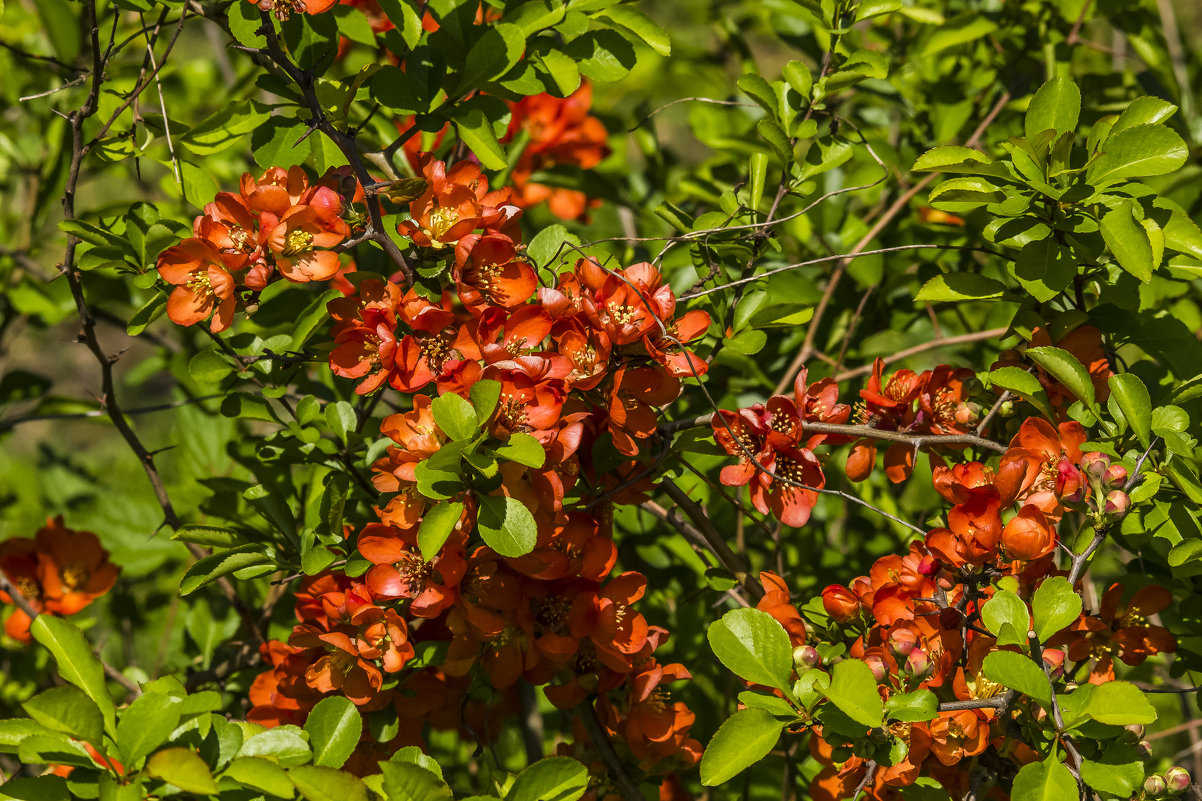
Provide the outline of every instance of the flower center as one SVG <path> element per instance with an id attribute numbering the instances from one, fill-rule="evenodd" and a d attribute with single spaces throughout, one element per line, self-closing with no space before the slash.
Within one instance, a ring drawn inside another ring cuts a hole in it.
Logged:
<path id="1" fill-rule="evenodd" d="M 292 231 L 287 235 L 284 250 L 283 248 L 282 255 L 287 256 L 295 256 L 312 250 L 312 245 L 314 237 L 312 233 L 298 229 Z"/>

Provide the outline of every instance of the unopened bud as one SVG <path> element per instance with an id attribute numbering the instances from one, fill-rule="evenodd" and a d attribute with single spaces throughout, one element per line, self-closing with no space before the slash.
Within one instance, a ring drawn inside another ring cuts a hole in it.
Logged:
<path id="1" fill-rule="evenodd" d="M 835 620 L 840 623 L 847 623 L 856 618 L 860 611 L 860 603 L 858 597 L 849 589 L 841 585 L 831 585 L 822 590 L 822 600 L 825 611 Z"/>
<path id="2" fill-rule="evenodd" d="M 1184 768 L 1177 766 L 1167 771 L 1164 775 L 1165 781 L 1169 792 L 1178 793 L 1187 789 L 1191 783 L 1191 776 Z"/>
<path id="3" fill-rule="evenodd" d="M 878 684 L 884 681 L 888 675 L 888 671 L 883 659 L 877 653 L 864 656 L 863 660 L 869 667 L 873 674 L 875 680 Z"/>
<path id="4" fill-rule="evenodd" d="M 998 413 L 1001 417 L 1006 418 L 1013 416 L 1015 409 L 1014 403 L 1010 400 L 1003 401 L 999 408 Z"/>
<path id="5" fill-rule="evenodd" d="M 906 661 L 906 671 L 912 676 L 920 681 L 926 679 L 933 673 L 934 666 L 925 651 L 917 648 L 911 651 Z"/>
<path id="6" fill-rule="evenodd" d="M 900 661 L 909 655 L 914 648 L 917 642 L 917 635 L 912 631 L 905 628 L 899 628 L 891 632 L 887 641 L 887 646 L 891 654 Z"/>
<path id="7" fill-rule="evenodd" d="M 1128 479 L 1128 474 L 1126 469 L 1121 465 L 1114 464 L 1110 466 L 1106 471 L 1102 479 L 1102 484 L 1104 489 L 1109 490 L 1121 489 L 1125 486 Z"/>
<path id="8" fill-rule="evenodd" d="M 1085 500 L 1088 484 L 1086 477 L 1082 471 L 1067 458 L 1062 458 L 1057 467 L 1057 473 L 1055 481 L 1055 492 L 1060 503 L 1066 507 L 1070 508 L 1078 506 Z"/>
<path id="9" fill-rule="evenodd" d="M 822 661 L 821 655 L 813 646 L 803 645 L 793 649 L 793 660 L 798 669 L 818 667 Z"/>
<path id="10" fill-rule="evenodd" d="M 954 415 L 955 421 L 961 425 L 970 425 L 978 420 L 980 415 L 980 405 L 970 402 L 961 402 L 956 408 Z"/>
<path id="11" fill-rule="evenodd" d="M 1104 510 L 1105 514 L 1116 518 L 1124 516 L 1130 508 L 1131 502 L 1129 496 L 1121 490 L 1113 490 L 1106 495 Z"/>
<path id="12" fill-rule="evenodd" d="M 1163 794 L 1167 790 L 1167 785 L 1164 778 L 1159 775 L 1155 774 L 1146 778 L 1143 788 L 1146 795 L 1154 798 Z"/>
<path id="13" fill-rule="evenodd" d="M 1101 480 L 1107 470 L 1110 466 L 1110 459 L 1106 454 L 1098 452 L 1091 452 L 1084 454 L 1079 465 L 1082 471 L 1092 480 Z"/>
<path id="14" fill-rule="evenodd" d="M 1142 740 L 1145 733 L 1145 728 L 1143 724 L 1129 724 L 1124 727 L 1126 731 L 1132 734 L 1138 740 Z"/>
<path id="15" fill-rule="evenodd" d="M 1152 753 L 1152 747 L 1150 742 L 1146 740 L 1142 740 L 1136 745 L 1136 749 L 1140 752 L 1142 758 L 1150 758 Z"/>
<path id="16" fill-rule="evenodd" d="M 1065 655 L 1064 651 L 1057 649 L 1047 649 L 1043 651 L 1043 660 L 1048 669 L 1051 679 L 1056 680 L 1062 677 L 1064 673 L 1064 665 Z"/>

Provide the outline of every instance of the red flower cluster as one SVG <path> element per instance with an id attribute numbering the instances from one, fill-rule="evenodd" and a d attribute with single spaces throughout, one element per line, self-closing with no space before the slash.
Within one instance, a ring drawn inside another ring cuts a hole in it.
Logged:
<path id="1" fill-rule="evenodd" d="M 947 526 L 932 530 L 903 555 L 887 555 L 849 586 L 831 585 L 821 593 L 834 638 L 848 643 L 848 656 L 866 662 L 876 678 L 883 698 L 927 687 L 944 702 L 988 700 L 1006 689 L 982 675 L 985 654 L 1004 648 L 980 626 L 980 607 L 994 595 L 997 579 L 1008 576 L 1013 590 L 1028 600 L 1043 579 L 1056 574 L 1054 559 L 1058 522 L 1068 509 L 1086 509 L 1100 524 L 1120 518 L 1128 509 L 1121 489 L 1127 473 L 1100 454 L 1079 451 L 1086 434 L 1078 423 L 1053 425 L 1033 417 L 1022 424 L 995 468 L 975 462 L 934 468 L 934 487 L 951 505 Z M 1005 733 L 993 707 L 944 711 L 927 723 L 895 723 L 888 732 L 906 745 L 905 757 L 893 765 L 876 767 L 862 797 L 885 801 L 923 775 L 935 778 L 956 799 L 967 793 L 969 772 L 955 766 L 991 747 L 1021 764 L 1040 756 Z M 1088 675 L 1092 683 L 1114 679 L 1113 658 L 1138 666 L 1150 654 L 1175 651 L 1176 644 L 1168 630 L 1147 623 L 1147 617 L 1166 608 L 1172 597 L 1161 587 L 1144 587 L 1121 607 L 1122 588 L 1117 584 L 1107 591 L 1097 615 L 1085 614 L 1049 641 L 1042 655 L 1053 675 Z M 810 744 L 814 757 L 825 766 L 812 782 L 811 796 L 818 801 L 852 798 L 868 773 L 869 761 L 853 753 L 844 739 L 816 728 Z M 762 574 L 766 594 L 759 606 L 782 623 L 794 643 L 814 658 L 799 660 L 799 672 L 817 664 L 817 651 L 806 647 L 806 626 L 778 576 Z"/>
<path id="2" fill-rule="evenodd" d="M 818 497 L 818 490 L 825 486 L 825 477 L 813 449 L 824 442 L 837 442 L 842 440 L 821 434 L 808 435 L 804 432 L 805 422 L 845 423 L 852 412 L 849 406 L 838 402 L 838 387 L 829 377 L 808 385 L 808 370 L 802 369 L 796 378 L 794 397 L 774 396 L 765 404 L 757 404 L 737 412 L 721 411 L 714 414 L 711 421 L 716 441 L 731 455 L 738 457 L 739 463 L 722 468 L 720 479 L 725 486 L 750 485 L 751 500 L 757 510 L 764 514 L 771 512 L 786 525 L 801 526 L 807 522 Z"/>
<path id="3" fill-rule="evenodd" d="M 551 212 L 562 219 L 577 219 L 583 217 L 589 207 L 599 205 L 599 200 L 591 200 L 583 191 L 533 182 L 530 177 L 536 172 L 558 165 L 571 165 L 587 170 L 595 167 L 608 155 L 607 132 L 602 122 L 588 113 L 592 102 L 592 86 L 584 80 L 578 89 L 566 98 L 557 98 L 548 94 L 530 96 L 510 105 L 512 117 L 505 141 L 509 142 L 524 136 L 526 143 L 511 173 L 514 189 L 513 202 L 525 209 L 546 201 Z"/>
<path id="4" fill-rule="evenodd" d="M 648 263 L 614 271 L 586 259 L 545 287 L 523 254 L 509 189 L 492 191 L 475 163 L 444 164 L 425 154 L 421 160 L 426 188 L 398 229 L 431 255 L 449 254 L 452 288 L 431 299 L 386 280 L 364 278 L 353 295 L 330 301 L 334 344 L 329 363 L 335 375 L 358 380 L 361 395 L 387 386 L 411 396 L 411 408 L 385 418 L 380 431 L 394 442 L 373 466 L 373 484 L 388 498 L 378 511 L 382 523 L 366 525 L 353 544 L 371 567 L 357 580 L 338 575 L 307 582 L 298 595 L 298 623 L 288 643 L 272 643 L 265 653 L 274 667 L 255 682 L 252 719 L 262 723 L 299 722 L 323 695 L 339 691 L 366 712 L 390 706 L 402 717 L 402 735 L 383 747 L 420 742 L 424 726 L 460 727 L 459 711 L 473 680 L 483 680 L 510 698 L 519 679 L 545 687 L 548 698 L 562 709 L 593 703 L 602 726 L 647 770 L 662 773 L 697 761 L 701 747 L 688 735 L 694 717 L 683 703 L 669 700 L 666 685 L 690 675 L 680 664 L 661 665 L 653 654 L 668 636 L 632 608 L 647 586 L 641 574 L 628 572 L 609 578 L 617 559 L 608 507 L 586 512 L 574 507 L 641 469 L 634 458 L 657 432 L 657 408 L 677 398 L 681 377 L 705 374 L 707 363 L 686 349 L 710 324 L 705 311 L 676 316 L 676 296 Z M 424 520 L 439 501 L 422 493 L 421 465 L 450 446 L 427 390 L 467 397 L 481 380 L 499 384 L 499 400 L 482 426 L 487 441 L 509 442 L 516 433 L 530 437 L 544 450 L 543 467 L 502 459 L 495 467 L 494 493 L 519 501 L 533 515 L 538 535 L 531 553 L 509 558 L 473 541 L 481 489 L 462 490 L 460 518 L 437 553 L 426 559 L 417 541 Z M 603 475 L 587 457 L 593 442 L 607 435 L 629 462 Z M 406 667 L 416 647 L 445 648 L 416 669 Z M 637 501 L 645 481 L 609 494 L 608 502 Z"/>
<path id="5" fill-rule="evenodd" d="M 343 242 L 361 220 L 349 203 L 363 198 L 361 187 L 341 169 L 330 171 L 313 185 L 299 165 L 287 170 L 272 167 L 256 180 L 248 173 L 243 175 L 239 193 L 220 192 L 193 224 L 193 235 L 161 253 L 156 266 L 161 277 L 176 287 L 168 299 L 167 314 L 173 322 L 187 327 L 213 316 L 209 327 L 216 333 L 229 327 L 236 309 L 238 288 L 259 292 L 279 274 L 292 282 L 324 281 L 333 277 L 339 270 L 339 255 L 331 249 Z"/>
<path id="6" fill-rule="evenodd" d="M 339 0 L 248 0 L 256 5 L 260 10 L 274 14 L 281 21 L 287 20 L 292 13 L 317 14 L 325 12 L 337 5 Z"/>
<path id="7" fill-rule="evenodd" d="M 7 580 L 38 614 L 75 615 L 113 587 L 120 569 L 108 560 L 108 554 L 94 533 L 64 528 L 62 516 L 47 521 L 46 526 L 38 530 L 33 538 L 16 537 L 0 542 L 0 569 Z M 27 644 L 32 641 L 29 629 L 31 618 L 24 610 L 17 608 L 5 620 L 5 631 L 10 637 Z M 0 589 L 0 602 L 14 604 L 10 594 Z"/>

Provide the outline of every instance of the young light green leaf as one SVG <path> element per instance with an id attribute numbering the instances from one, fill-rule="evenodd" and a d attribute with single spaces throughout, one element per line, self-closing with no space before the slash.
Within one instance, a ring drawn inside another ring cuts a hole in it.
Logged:
<path id="1" fill-rule="evenodd" d="M 479 497 L 479 508 L 477 516 L 477 525 L 484 542 L 502 556 L 515 557 L 522 556 L 533 550 L 537 540 L 537 525 L 529 509 L 519 500 L 513 497 L 491 496 Z"/>
<path id="2" fill-rule="evenodd" d="M 51 653 L 55 660 L 60 676 L 83 691 L 99 707 L 105 722 L 105 730 L 111 734 L 115 732 L 115 707 L 106 687 L 103 667 L 83 635 L 73 624 L 52 615 L 38 615 L 29 628 L 33 637 Z"/>
<path id="3" fill-rule="evenodd" d="M 1004 284 L 993 279 L 973 273 L 949 273 L 936 276 L 926 282 L 914 297 L 915 302 L 961 302 L 979 300 L 992 300 L 1000 298 L 1005 288 Z"/>
<path id="4" fill-rule="evenodd" d="M 450 787 L 440 778 L 430 771 L 415 764 L 407 763 L 381 762 L 380 767 L 384 777 L 384 787 L 389 801 L 452 801 L 453 797 Z"/>
<path id="5" fill-rule="evenodd" d="M 473 152 L 485 168 L 493 170 L 503 170 L 508 164 L 506 154 L 498 141 L 491 122 L 480 108 L 471 108 L 457 115 L 454 121 L 460 138 Z"/>
<path id="6" fill-rule="evenodd" d="M 1013 689 L 1037 701 L 1046 707 L 1050 707 L 1052 689 L 1047 677 L 1042 668 L 1026 655 L 1009 651 L 994 651 L 986 655 L 981 670 L 987 679 Z"/>
<path id="7" fill-rule="evenodd" d="M 1026 603 L 1015 594 L 1006 590 L 1000 589 L 981 607 L 981 618 L 986 627 L 998 640 L 998 645 L 1026 644 L 1030 618 Z"/>
<path id="8" fill-rule="evenodd" d="M 137 698 L 125 709 L 117 726 L 117 743 L 126 765 L 132 767 L 168 740 L 179 722 L 181 704 L 164 693 L 156 692 L 147 692 Z"/>
<path id="9" fill-rule="evenodd" d="M 884 714 L 884 707 L 877 688 L 877 683 L 871 669 L 862 661 L 852 658 L 846 658 L 834 665 L 830 686 L 826 692 L 828 699 L 850 719 L 869 728 L 880 727 Z"/>
<path id="10" fill-rule="evenodd" d="M 1134 218 L 1132 201 L 1125 202 L 1107 212 L 1100 221 L 1100 231 L 1105 242 L 1121 268 L 1143 282 L 1149 281 L 1154 270 L 1152 245 L 1147 230 Z"/>
<path id="11" fill-rule="evenodd" d="M 447 501 L 428 506 L 418 531 L 418 544 L 423 560 L 430 561 L 435 557 L 460 520 L 464 507 L 463 503 L 456 501 Z"/>
<path id="12" fill-rule="evenodd" d="M 575 801 L 583 795 L 588 786 L 589 778 L 587 768 L 580 762 L 569 757 L 558 756 L 545 758 L 530 765 L 520 772 L 505 797 L 506 801 Z"/>
<path id="13" fill-rule="evenodd" d="M 1043 581 L 1035 592 L 1032 601 L 1032 608 L 1034 615 L 1034 629 L 1038 638 L 1044 643 L 1053 635 L 1078 619 L 1082 610 L 1082 600 L 1065 577 L 1055 576 Z"/>
<path id="14" fill-rule="evenodd" d="M 715 786 L 728 781 L 767 755 L 775 745 L 785 724 L 763 709 L 747 708 L 736 712 L 719 727 L 703 754 L 700 766 L 701 781 L 704 786 Z"/>
<path id="15" fill-rule="evenodd" d="M 1047 82 L 1037 91 L 1028 108 L 1024 121 L 1024 132 L 1028 141 L 1032 141 L 1042 132 L 1051 129 L 1058 135 L 1076 130 L 1081 108 L 1081 94 L 1077 86 L 1069 78 L 1057 77 Z"/>
<path id="16" fill-rule="evenodd" d="M 951 174 L 978 175 L 1009 180 L 1013 180 L 1004 166 L 980 151 L 972 148 L 956 146 L 947 146 L 932 148 L 920 156 L 912 167 L 913 171 L 932 172 L 936 171 Z"/>
<path id="17" fill-rule="evenodd" d="M 287 775 L 295 787 L 307 801 L 367 801 L 368 797 L 367 787 L 362 780 L 355 776 L 328 766 L 305 765 L 291 768 L 287 771 Z"/>
<path id="18" fill-rule="evenodd" d="M 443 432 L 453 440 L 465 440 L 475 436 L 480 426 L 480 421 L 471 403 L 457 394 L 447 393 L 435 398 L 431 403 L 431 409 L 435 422 Z"/>
<path id="19" fill-rule="evenodd" d="M 1146 695 L 1135 685 L 1125 681 L 1111 681 L 1096 686 L 1084 712 L 1100 723 L 1119 726 L 1154 723 L 1157 718 L 1156 710 L 1147 699 Z"/>
<path id="20" fill-rule="evenodd" d="M 613 5 L 603 10 L 601 14 L 617 24 L 636 34 L 639 40 L 645 43 L 661 56 L 669 56 L 671 52 L 671 43 L 669 34 L 656 22 L 633 6 L 624 5 Z"/>
<path id="21" fill-rule="evenodd" d="M 1043 414 L 1048 417 L 1054 417 L 1046 393 L 1035 376 L 1019 367 L 1015 366 L 1005 366 L 992 371 L 989 377 L 990 383 L 993 387 L 1007 390 L 1032 404 Z"/>
<path id="22" fill-rule="evenodd" d="M 724 666 L 740 677 L 752 683 L 783 689 L 787 687 L 793 667 L 791 646 L 788 634 L 777 620 L 767 613 L 756 609 L 744 608 L 730 611 L 709 626 L 707 636 L 711 649 Z"/>
<path id="23" fill-rule="evenodd" d="M 1145 124 L 1131 127 L 1112 136 L 1103 144 L 1101 155 L 1090 164 L 1085 176 L 1092 186 L 1099 187 L 1125 179 L 1161 175 L 1173 172 L 1180 168 L 1188 157 L 1188 148 L 1179 135 L 1169 128 L 1156 124 Z"/>
<path id="24" fill-rule="evenodd" d="M 1146 448 L 1150 445 L 1152 411 L 1150 394 L 1142 381 L 1130 372 L 1110 376 L 1108 382 L 1111 393 L 1131 428 L 1135 433 L 1141 445 Z"/>
<path id="25" fill-rule="evenodd" d="M 938 714 L 938 698 L 928 689 L 922 688 L 908 693 L 892 695 L 885 703 L 885 714 L 887 719 L 905 722 L 924 722 L 934 719 Z"/>
<path id="26" fill-rule="evenodd" d="M 190 747 L 178 747 L 157 752 L 147 761 L 146 774 L 165 781 L 186 792 L 202 795 L 214 795 L 219 791 L 213 779 L 209 766 Z"/>
<path id="27" fill-rule="evenodd" d="M 1030 763 L 1021 768 L 1014 779 L 1011 797 L 1025 801 L 1064 801 L 1078 797 L 1078 789 L 1075 780 L 1066 766 L 1055 760 L 1048 759 L 1043 761 Z"/>
<path id="28" fill-rule="evenodd" d="M 267 758 L 261 757 L 237 757 L 225 769 L 222 778 L 235 781 L 245 786 L 276 797 L 293 798 L 293 785 L 284 769 Z"/>
<path id="29" fill-rule="evenodd" d="M 488 379 L 475 382 L 469 390 L 470 401 L 478 420 L 481 424 L 489 420 L 497 406 L 501 391 L 501 385 L 499 381 Z"/>
<path id="30" fill-rule="evenodd" d="M 358 744 L 363 725 L 362 717 L 353 703 L 344 696 L 331 696 L 320 701 L 314 706 L 304 724 L 304 730 L 308 733 L 313 755 L 313 765 L 338 768 L 343 765 Z"/>
<path id="31" fill-rule="evenodd" d="M 101 744 L 104 731 L 104 719 L 98 706 L 80 689 L 74 686 L 67 685 L 49 689 L 24 702 L 22 706 L 30 718 L 48 729 L 68 734 L 95 744 Z"/>
<path id="32" fill-rule="evenodd" d="M 1025 354 L 1063 385 L 1079 400 L 1092 409 L 1096 409 L 1095 391 L 1089 373 L 1076 357 L 1061 348 L 1047 346 L 1028 348 Z"/>
<path id="33" fill-rule="evenodd" d="M 494 452 L 497 457 L 529 467 L 538 468 L 542 467 L 545 461 L 546 454 L 541 443 L 531 435 L 520 432 L 514 432 L 506 443 L 496 448 Z"/>

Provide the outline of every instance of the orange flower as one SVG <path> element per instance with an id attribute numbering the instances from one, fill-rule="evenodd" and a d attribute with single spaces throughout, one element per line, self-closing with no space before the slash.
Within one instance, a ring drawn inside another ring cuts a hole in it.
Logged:
<path id="1" fill-rule="evenodd" d="M 788 586 L 780 576 L 772 572 L 764 571 L 758 575 L 766 593 L 757 604 L 757 608 L 770 614 L 783 626 L 790 637 L 791 643 L 795 646 L 804 645 L 807 637 L 805 622 L 796 607 L 791 601 Z"/>
<path id="2" fill-rule="evenodd" d="M 1006 558 L 1011 560 L 1032 561 L 1048 554 L 1055 548 L 1056 538 L 1056 531 L 1038 508 L 1029 504 L 1023 506 L 1019 513 L 1006 524 L 1001 535 L 1001 544 Z"/>
<path id="3" fill-rule="evenodd" d="M 1147 618 L 1165 610 L 1173 601 L 1172 593 L 1163 586 L 1151 585 L 1140 588 L 1125 606 L 1120 606 L 1123 593 L 1122 584 L 1115 583 L 1103 594 L 1098 615 L 1084 616 L 1065 631 L 1053 637 L 1048 644 L 1055 646 L 1068 644 L 1068 658 L 1076 662 L 1092 658 L 1094 662 L 1089 679 L 1090 683 L 1098 684 L 1115 679 L 1113 661 L 1116 656 L 1129 666 L 1139 666 L 1150 655 L 1177 651 L 1177 640 L 1166 628 L 1148 624 Z"/>
<path id="4" fill-rule="evenodd" d="M 929 724 L 931 739 L 930 750 L 943 765 L 953 766 L 965 758 L 979 754 L 985 750 L 989 741 L 989 725 L 979 716 L 980 710 L 964 710 L 943 713 Z"/>
<path id="5" fill-rule="evenodd" d="M 334 251 L 317 248 L 332 248 L 344 240 L 348 232 L 347 226 L 339 220 L 332 219 L 311 206 L 293 206 L 285 212 L 268 236 L 267 242 L 275 257 L 276 265 L 282 275 L 290 281 L 299 282 L 318 281 L 330 279 L 339 270 L 339 256 Z"/>
<path id="6" fill-rule="evenodd" d="M 234 282 L 222 253 L 208 241 L 197 238 L 189 238 L 162 252 L 157 263 L 157 270 L 163 279 L 176 286 L 168 300 L 167 307 L 168 318 L 179 325 L 190 326 L 213 315 L 210 327 L 214 333 L 227 329 L 232 321 L 235 308 Z"/>
<path id="7" fill-rule="evenodd" d="M 69 530 L 63 526 L 63 518 L 59 516 L 50 521 L 34 535 L 39 554 L 38 575 L 42 588 L 43 601 L 46 611 L 69 616 L 80 611 L 96 598 L 108 592 L 115 582 L 120 570 L 108 560 L 108 554 L 93 532 Z"/>

